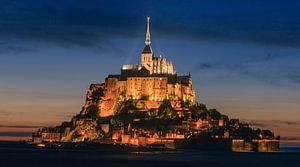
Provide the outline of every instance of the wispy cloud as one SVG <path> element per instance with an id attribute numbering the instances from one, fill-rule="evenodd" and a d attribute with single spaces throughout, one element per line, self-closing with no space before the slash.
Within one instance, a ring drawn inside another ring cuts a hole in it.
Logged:
<path id="1" fill-rule="evenodd" d="M 197 65 L 196 66 L 193 71 L 196 71 L 197 72 L 201 70 L 207 70 L 215 68 L 216 64 L 208 63 L 200 63 Z"/>
<path id="2" fill-rule="evenodd" d="M 265 55 L 258 55 L 249 57 L 245 60 L 241 60 L 239 59 L 235 61 L 231 62 L 220 62 L 216 61 L 212 63 L 210 62 L 200 62 L 196 65 L 194 69 L 197 71 L 198 70 L 202 70 L 213 69 L 211 70 L 217 69 L 221 69 L 226 68 L 235 70 L 240 69 L 244 69 L 248 66 L 252 64 L 256 64 L 274 61 L 275 60 L 279 58 L 282 58 L 282 56 L 270 54 L 269 53 Z"/>
<path id="3" fill-rule="evenodd" d="M 273 54 L 268 53 L 264 55 L 260 55 L 248 56 L 244 55 L 244 57 L 248 57 L 243 59 L 237 56 L 237 58 L 233 61 L 229 60 L 220 62 L 218 59 L 214 62 L 200 62 L 193 67 L 193 73 L 198 73 L 204 70 L 214 73 L 218 74 L 222 74 L 222 76 L 226 76 L 226 79 L 235 77 L 242 78 L 246 77 L 252 79 L 271 85 L 276 86 L 283 86 L 281 85 L 289 86 L 293 86 L 290 84 L 295 84 L 300 85 L 300 75 L 297 75 L 297 72 L 300 72 L 300 69 L 288 67 L 286 64 L 280 64 L 288 57 L 283 55 Z M 298 56 L 297 55 L 291 56 L 295 58 Z"/>
<path id="4" fill-rule="evenodd" d="M 20 137 L 25 137 L 33 135 L 32 134 L 32 132 L 0 132 L 0 136 L 5 136 Z"/>
<path id="5" fill-rule="evenodd" d="M 300 139 L 300 137 L 296 136 L 292 136 L 288 137 L 281 137 L 281 140 L 286 141 L 294 140 L 295 141 L 299 141 Z"/>
<path id="6" fill-rule="evenodd" d="M 4 94 L 8 94 L 16 96 L 28 96 L 37 98 L 42 99 L 72 99 L 80 97 L 77 95 L 72 94 L 68 93 L 60 92 L 62 93 L 54 92 L 39 90 L 31 90 L 33 91 L 27 90 L 16 89 L 18 88 L 11 90 L 0 90 L 0 93 Z"/>
<path id="7" fill-rule="evenodd" d="M 267 62 L 275 60 L 279 58 L 282 58 L 282 56 L 272 54 L 268 53 L 267 54 L 259 57 L 252 57 L 245 61 L 244 64 L 259 63 Z"/>
<path id="8" fill-rule="evenodd" d="M 284 126 L 289 126 L 291 127 L 300 126 L 300 121 L 292 121 L 276 120 L 251 120 L 243 119 L 242 121 L 247 123 L 252 126 L 263 128 L 268 128 L 273 127 L 273 128 Z"/>
<path id="9" fill-rule="evenodd" d="M 244 3 L 237 1 L 231 5 L 225 5 L 228 1 L 219 1 L 217 4 L 213 2 L 192 0 L 187 2 L 183 1 L 160 1 L 156 0 L 148 1 L 141 1 L 135 0 L 128 2 L 118 0 L 106 1 L 97 1 L 89 2 L 77 1 L 73 3 L 57 1 L 49 1 L 43 0 L 38 2 L 30 0 L 25 2 L 20 0 L 14 1 L 2 0 L 0 10 L 0 35 L 2 39 L 7 40 L 7 39 L 30 40 L 38 42 L 48 42 L 65 47 L 79 46 L 88 47 L 102 47 L 112 37 L 135 37 L 144 31 L 144 18 L 147 14 L 153 16 L 153 25 L 159 36 L 170 38 L 179 38 L 193 40 L 206 40 L 229 41 L 247 42 L 268 45 L 299 47 L 300 41 L 299 20 L 300 16 L 298 12 L 299 3 L 294 3 L 291 5 L 270 2 L 252 1 L 249 8 Z M 282 10 L 277 10 L 279 6 Z M 261 9 L 259 6 L 265 6 Z"/>
<path id="10" fill-rule="evenodd" d="M 9 45 L 5 45 L 0 43 L 0 56 L 5 53 L 5 54 L 10 53 L 16 54 L 19 53 L 30 52 L 34 50 L 33 48 L 21 46 Z"/>
<path id="11" fill-rule="evenodd" d="M 2 117 L 6 117 L 10 115 L 11 113 L 11 112 L 4 110 L 0 110 L 0 119 Z"/>
<path id="12" fill-rule="evenodd" d="M 36 128 L 40 128 L 43 126 L 33 125 L 0 125 L 0 128 L 16 128 L 29 129 Z"/>
<path id="13" fill-rule="evenodd" d="M 284 76 L 286 77 L 286 78 L 291 81 L 297 84 L 300 84 L 300 75 L 296 74 L 289 74 Z"/>

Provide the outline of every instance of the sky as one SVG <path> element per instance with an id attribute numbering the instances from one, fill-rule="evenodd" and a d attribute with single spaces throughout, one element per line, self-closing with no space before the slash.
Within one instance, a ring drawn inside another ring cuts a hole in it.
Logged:
<path id="1" fill-rule="evenodd" d="M 215 108 L 232 118 L 238 118 L 249 123 L 255 127 L 260 127 L 270 129 L 285 139 L 300 140 L 300 15 L 299 10 L 300 2 L 293 0 L 188 0 L 133 0 L 127 1 L 113 0 L 107 1 L 63 0 L 0 0 L 0 140 L 16 140 L 27 138 L 38 128 L 44 126 L 55 126 L 77 114 L 84 103 L 86 91 L 91 83 L 104 82 L 104 78 L 109 74 L 118 74 L 123 64 L 139 64 L 139 57 L 144 45 L 146 26 L 146 17 L 151 16 L 151 44 L 156 56 L 162 55 L 172 61 L 178 74 L 187 74 L 191 72 L 193 80 L 193 86 L 197 92 L 197 100 L 211 108 Z"/>

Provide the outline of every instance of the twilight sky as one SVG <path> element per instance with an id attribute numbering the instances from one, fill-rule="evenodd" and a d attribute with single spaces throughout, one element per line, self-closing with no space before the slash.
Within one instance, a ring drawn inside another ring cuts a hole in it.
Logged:
<path id="1" fill-rule="evenodd" d="M 269 128 L 282 136 L 287 138 L 300 139 L 300 2 L 293 0 L 184 0 L 139 0 L 123 1 L 111 0 L 107 1 L 65 0 L 0 0 L 0 140 L 11 139 L 18 139 L 29 135 L 39 126 L 53 126 L 65 120 L 69 120 L 73 115 L 79 112 L 84 102 L 86 91 L 90 84 L 104 81 L 105 75 L 118 73 L 122 64 L 138 63 L 140 54 L 144 46 L 146 16 L 151 16 L 151 33 L 152 47 L 157 56 L 161 54 L 173 62 L 178 73 L 183 74 L 191 73 L 199 101 L 205 103 L 211 108 L 215 108 L 233 118 L 239 118 L 259 127 Z"/>

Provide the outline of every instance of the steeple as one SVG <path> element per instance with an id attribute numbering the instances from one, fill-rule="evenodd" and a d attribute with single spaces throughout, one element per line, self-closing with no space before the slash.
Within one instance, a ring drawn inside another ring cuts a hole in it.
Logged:
<path id="1" fill-rule="evenodd" d="M 151 41 L 150 40 L 150 18 L 148 15 L 147 20 L 147 25 L 146 38 L 145 43 L 146 45 L 150 45 Z"/>
<path id="2" fill-rule="evenodd" d="M 151 41 L 150 40 L 150 18 L 148 15 L 147 19 L 147 23 L 146 38 L 145 43 L 146 45 L 142 53 L 153 53 L 152 50 L 151 46 L 150 45 Z"/>

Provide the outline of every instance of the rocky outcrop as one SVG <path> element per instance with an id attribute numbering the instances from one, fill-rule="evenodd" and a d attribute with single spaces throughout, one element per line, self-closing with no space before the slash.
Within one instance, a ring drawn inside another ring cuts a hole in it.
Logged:
<path id="1" fill-rule="evenodd" d="M 93 141 L 100 140 L 104 137 L 104 133 L 98 125 L 96 120 L 91 120 L 85 119 L 87 120 L 78 121 L 78 124 L 65 136 L 61 138 L 61 141 L 66 142 L 76 142 Z"/>
<path id="2" fill-rule="evenodd" d="M 93 115 L 101 117 L 111 116 L 118 108 L 120 106 L 118 100 L 119 93 L 117 89 L 117 87 L 115 83 L 102 83 L 100 84 L 91 84 L 91 85 L 88 90 L 86 96 L 86 101 L 82 109 L 81 114 L 82 115 Z"/>

